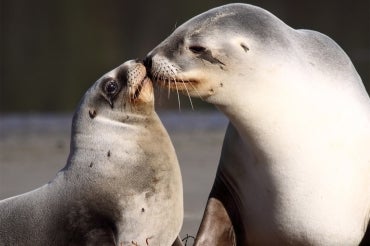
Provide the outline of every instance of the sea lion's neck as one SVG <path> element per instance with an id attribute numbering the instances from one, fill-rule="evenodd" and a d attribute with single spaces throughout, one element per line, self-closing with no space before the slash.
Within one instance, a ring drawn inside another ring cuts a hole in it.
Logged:
<path id="1" fill-rule="evenodd" d="M 299 153 L 303 150 L 307 151 L 311 150 L 313 155 L 320 148 L 330 151 L 336 151 L 352 149 L 346 140 L 369 134 L 369 126 L 370 122 L 368 98 L 364 97 L 362 102 L 356 99 L 353 94 L 358 92 L 342 88 L 334 89 L 327 84 L 311 83 L 304 78 L 300 80 L 272 81 L 261 81 L 259 85 L 251 85 L 255 88 L 243 88 L 234 92 L 240 93 L 232 103 L 217 107 L 226 114 L 243 139 L 254 146 L 274 160 L 288 158 L 292 156 L 306 156 Z M 354 108 L 354 110 L 342 110 L 346 108 Z M 324 133 L 330 133 L 331 139 Z M 340 147 L 336 144 L 333 143 L 340 143 Z"/>
<path id="2" fill-rule="evenodd" d="M 75 114 L 73 119 L 70 152 L 68 162 L 65 169 L 72 166 L 76 167 L 77 165 L 81 168 L 85 169 L 85 166 L 92 167 L 98 163 L 103 162 L 113 156 L 114 158 L 118 154 L 122 155 L 123 150 L 122 149 L 123 145 L 127 153 L 134 155 L 136 150 L 135 141 L 145 133 L 145 125 L 150 123 L 150 122 L 154 115 L 146 115 L 131 113 L 112 114 L 108 116 L 98 112 L 92 117 L 88 110 L 85 112 L 80 111 Z"/>

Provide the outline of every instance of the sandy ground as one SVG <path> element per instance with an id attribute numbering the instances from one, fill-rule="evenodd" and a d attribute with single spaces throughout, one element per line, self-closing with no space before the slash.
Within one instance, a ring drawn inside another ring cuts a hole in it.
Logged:
<path id="1" fill-rule="evenodd" d="M 32 190 L 44 184 L 53 178 L 57 171 L 65 165 L 69 152 L 70 130 L 72 115 L 22 115 L 0 116 L 0 200 L 12 196 Z M 160 117 L 169 133 L 175 147 L 181 167 L 184 186 L 184 198 L 185 214 L 183 228 L 181 234 L 182 238 L 187 234 L 195 236 L 200 222 L 208 195 L 211 188 L 216 170 L 222 144 L 222 140 L 227 126 L 227 119 L 218 112 L 177 112 L 175 113 L 159 113 Z"/>

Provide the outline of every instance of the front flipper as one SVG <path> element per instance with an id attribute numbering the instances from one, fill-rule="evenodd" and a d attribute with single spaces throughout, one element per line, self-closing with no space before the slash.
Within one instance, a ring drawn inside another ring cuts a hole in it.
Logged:
<path id="1" fill-rule="evenodd" d="M 198 232 L 195 241 L 194 246 L 207 246 L 211 245 L 216 246 L 222 246 L 226 245 L 235 246 L 236 242 L 234 230 L 232 223 L 226 210 L 223 204 L 216 198 L 210 197 L 207 203 L 204 215 Z"/>
<path id="2" fill-rule="evenodd" d="M 183 246 L 181 239 L 178 237 L 180 236 L 178 236 L 175 241 L 172 245 L 173 246 Z"/>

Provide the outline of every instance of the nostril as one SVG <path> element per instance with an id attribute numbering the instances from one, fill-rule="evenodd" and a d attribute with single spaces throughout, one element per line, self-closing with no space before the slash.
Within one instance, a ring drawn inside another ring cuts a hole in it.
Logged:
<path id="1" fill-rule="evenodd" d="M 147 72 L 147 76 L 150 78 L 152 78 L 152 70 L 151 72 L 152 66 L 152 55 L 148 54 L 150 55 L 147 55 L 145 59 L 144 58 L 143 63 L 146 68 Z"/>
<path id="2" fill-rule="evenodd" d="M 152 66 L 152 57 L 151 55 L 147 55 L 143 62 L 144 64 L 144 65 L 148 71 L 150 71 Z"/>

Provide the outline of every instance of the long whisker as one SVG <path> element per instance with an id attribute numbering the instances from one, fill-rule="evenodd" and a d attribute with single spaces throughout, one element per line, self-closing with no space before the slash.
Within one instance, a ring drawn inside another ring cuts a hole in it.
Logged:
<path id="1" fill-rule="evenodd" d="M 175 85 L 176 90 L 177 94 L 178 103 L 179 107 L 179 111 L 181 112 L 181 103 L 180 99 L 179 92 L 176 80 L 174 77 L 173 80 L 174 78 L 174 82 L 173 82 Z"/>
<path id="2" fill-rule="evenodd" d="M 171 90 L 170 85 L 170 79 L 167 78 L 168 94 L 168 99 L 170 99 L 170 94 Z M 166 83 L 166 82 L 164 79 L 165 83 Z"/>
<path id="3" fill-rule="evenodd" d="M 189 99 L 192 110 L 194 111 L 194 109 L 193 105 L 192 100 L 187 87 L 185 82 L 184 82 L 182 78 L 181 80 L 184 86 L 187 93 L 187 95 Z"/>
<path id="4" fill-rule="evenodd" d="M 155 90 L 159 93 L 154 93 L 155 97 L 156 97 L 156 101 L 160 103 L 161 103 L 162 95 L 162 88 L 161 86 L 157 86 L 156 88 L 155 86 Z"/>
<path id="5" fill-rule="evenodd" d="M 161 70 L 155 70 L 155 72 L 153 76 L 154 76 L 156 82 L 158 83 L 158 81 L 162 81 L 160 82 L 165 84 L 163 85 L 166 85 L 166 81 L 164 80 L 162 75 L 161 74 Z M 160 95 L 160 103 L 162 100 L 161 101 L 162 93 L 162 86 L 159 86 L 160 93 L 159 97 Z M 169 95 L 168 96 L 169 98 Z"/>
<path id="6" fill-rule="evenodd" d="M 174 69 L 171 65 L 169 68 L 170 72 L 170 75 L 173 81 L 174 81 L 173 83 L 175 84 L 177 95 L 179 107 L 179 111 L 181 111 L 181 102 L 179 94 L 179 92 L 177 84 L 176 76 L 176 72 L 175 67 Z"/>
<path id="7" fill-rule="evenodd" d="M 204 99 L 200 94 L 198 90 L 194 87 L 192 83 L 189 83 L 190 85 L 197 94 L 200 99 L 204 101 Z"/>
<path id="8" fill-rule="evenodd" d="M 176 88 L 177 90 L 177 81 L 176 77 L 178 72 L 178 68 L 172 67 L 170 67 L 170 69 L 172 73 L 172 77 L 175 82 Z M 184 86 L 191 105 L 192 110 L 194 110 L 193 104 L 187 87 L 186 84 L 182 78 L 179 79 L 182 81 L 182 82 Z"/>
<path id="9" fill-rule="evenodd" d="M 129 87 L 128 94 L 131 101 L 132 90 L 132 86 L 130 81 L 128 85 Z"/>

